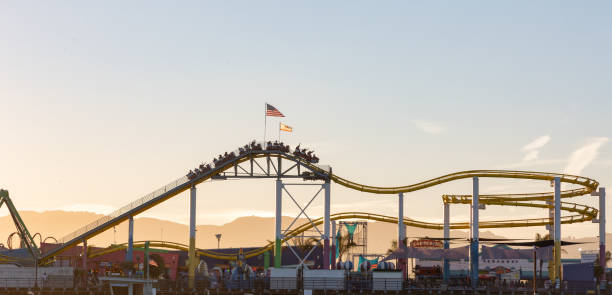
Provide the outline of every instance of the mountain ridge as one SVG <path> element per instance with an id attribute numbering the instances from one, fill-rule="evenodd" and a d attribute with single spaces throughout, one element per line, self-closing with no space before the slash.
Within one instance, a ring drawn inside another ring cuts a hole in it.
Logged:
<path id="1" fill-rule="evenodd" d="M 214 234 L 222 234 L 220 247 L 256 247 L 263 246 L 274 239 L 274 217 L 243 216 L 221 225 L 196 225 L 196 247 L 200 248 L 209 249 L 217 247 L 217 240 Z M 42 212 L 34 211 L 20 211 L 21 216 L 32 235 L 38 232 L 42 234 L 43 239 L 49 236 L 60 238 L 89 223 L 105 215 L 82 211 L 71 211 L 51 210 Z M 189 232 L 188 225 L 166 220 L 149 217 L 136 217 L 134 223 L 135 229 L 134 240 L 164 240 L 187 244 Z M 392 242 L 397 236 L 397 224 L 377 222 L 368 222 L 368 252 L 382 254 L 386 253 Z M 122 243 L 127 242 L 128 228 L 128 221 L 108 230 L 89 240 L 87 244 L 101 247 L 105 247 L 113 243 Z M 578 250 L 579 246 L 586 250 L 596 250 L 598 246 L 596 238 L 563 238 L 571 241 L 590 242 L 586 244 L 564 247 L 567 251 L 567 257 L 579 257 Z M 6 245 L 6 237 L 16 230 L 9 215 L 0 219 L 0 243 Z M 406 233 L 408 237 L 442 237 L 442 231 L 407 227 Z M 451 237 L 468 239 L 469 231 L 451 230 Z M 480 237 L 485 238 L 505 238 L 487 230 L 481 230 Z M 293 217 L 283 216 L 282 221 L 285 228 L 293 221 Z M 309 221 L 306 219 L 299 219 L 292 228 Z M 612 242 L 612 234 L 608 233 L 607 240 Z M 17 238 L 13 238 L 13 244 L 18 244 Z M 459 242 L 456 246 L 465 244 L 465 240 Z"/>

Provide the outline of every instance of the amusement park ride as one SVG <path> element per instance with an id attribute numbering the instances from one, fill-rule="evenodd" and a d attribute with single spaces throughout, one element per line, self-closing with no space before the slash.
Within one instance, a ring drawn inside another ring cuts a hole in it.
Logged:
<path id="1" fill-rule="evenodd" d="M 444 236 L 444 248 L 448 250 L 450 229 L 470 229 L 470 271 L 473 285 L 478 283 L 479 228 L 491 228 L 548 226 L 552 229 L 554 242 L 554 269 L 552 277 L 558 277 L 560 273 L 561 224 L 567 224 L 591 221 L 600 223 L 600 251 L 605 250 L 605 188 L 598 188 L 599 182 L 585 177 L 554 173 L 496 170 L 473 170 L 454 173 L 410 185 L 394 187 L 379 187 L 360 184 L 334 174 L 330 166 L 318 164 L 319 160 L 314 154 L 298 147 L 292 153 L 289 147 L 281 143 L 259 143 L 254 141 L 233 152 L 221 155 L 210 164 L 203 164 L 186 175 L 96 221 L 89 224 L 60 239 L 56 247 L 42 254 L 37 247 L 5 190 L 0 190 L 0 205 L 6 204 L 27 247 L 39 264 L 47 264 L 64 251 L 80 243 L 84 244 L 84 263 L 87 258 L 127 248 L 128 254 L 136 246 L 145 242 L 133 242 L 133 217 L 185 191 L 190 190 L 190 241 L 188 246 L 172 242 L 158 241 L 149 241 L 150 246 L 185 250 L 189 250 L 189 279 L 192 286 L 196 265 L 196 256 L 206 256 L 219 259 L 236 260 L 237 253 L 230 254 L 195 248 L 195 227 L 196 185 L 210 179 L 223 180 L 241 178 L 263 178 L 276 179 L 276 212 L 275 241 L 258 249 L 242 253 L 246 259 L 273 250 L 275 267 L 281 267 L 280 253 L 282 244 L 294 237 L 301 236 L 306 232 L 314 232 L 317 239 L 323 240 L 323 267 L 327 269 L 334 266 L 335 255 L 330 255 L 335 247 L 331 232 L 332 221 L 363 219 L 398 224 L 398 242 L 406 239 L 405 226 L 443 230 Z M 420 221 L 404 217 L 403 210 L 404 194 L 420 190 L 456 180 L 471 178 L 473 183 L 473 195 L 443 195 L 444 219 L 443 224 Z M 331 182 L 354 190 L 376 194 L 394 194 L 398 196 L 399 215 L 395 217 L 361 212 L 346 212 L 330 214 Z M 554 192 L 514 194 L 479 195 L 479 178 L 495 178 L 526 179 L 554 183 Z M 532 219 L 479 221 L 479 211 L 482 205 L 532 207 L 553 210 L 552 216 Z M 87 240 L 127 220 L 130 224 L 128 244 L 115 245 L 100 251 L 87 253 Z M 281 228 L 282 205 L 283 197 L 288 198 L 299 207 L 300 212 L 286 229 Z M 450 223 L 450 204 L 471 204 L 471 221 Z M 305 205 L 297 202 L 290 190 L 293 186 L 316 186 L 318 190 Z M 589 194 L 600 198 L 599 211 L 592 207 L 560 200 Z M 324 198 L 323 218 L 311 218 L 305 211 L 315 199 Z M 561 190 L 561 183 L 577 185 L 575 189 Z M 296 221 L 303 216 L 307 218 L 307 223 L 295 226 Z M 312 251 L 299 258 L 302 264 Z M 561 210 L 569 213 L 561 217 Z"/>

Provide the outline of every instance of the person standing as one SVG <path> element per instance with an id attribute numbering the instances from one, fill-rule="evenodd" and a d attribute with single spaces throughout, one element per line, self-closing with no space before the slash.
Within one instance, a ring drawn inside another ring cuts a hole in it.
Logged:
<path id="1" fill-rule="evenodd" d="M 46 287 L 47 279 L 47 275 L 45 271 L 42 276 L 42 288 L 45 288 Z"/>

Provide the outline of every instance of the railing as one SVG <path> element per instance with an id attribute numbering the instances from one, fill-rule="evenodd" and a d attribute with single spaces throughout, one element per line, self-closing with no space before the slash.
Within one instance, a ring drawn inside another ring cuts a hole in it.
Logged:
<path id="1" fill-rule="evenodd" d="M 224 294 L 238 290 L 245 292 L 264 294 L 278 294 L 282 293 L 299 294 L 298 290 L 316 290 L 320 293 L 343 294 L 363 294 L 373 292 L 380 293 L 407 294 L 474 294 L 472 288 L 464 278 L 458 279 L 452 279 L 446 284 L 440 279 L 418 280 L 410 279 L 376 278 L 355 276 L 351 275 L 340 278 L 305 278 L 301 277 L 283 278 L 257 277 L 245 280 L 231 280 L 224 278 L 221 282 L 196 279 L 196 290 L 205 294 L 207 289 L 211 294 Z M 505 295 L 518 294 L 527 294 L 533 290 L 532 282 L 511 284 L 495 283 L 482 283 L 477 287 L 477 294 L 501 294 Z M 538 287 L 538 294 L 553 294 L 562 291 L 566 294 L 583 294 L 590 290 L 596 290 L 595 282 L 587 282 L 583 285 L 573 286 L 564 282 L 562 290 Z M 187 292 L 187 281 L 159 281 L 157 285 L 161 294 L 173 294 L 177 291 Z"/>
<path id="2" fill-rule="evenodd" d="M 177 187 L 181 185 L 186 183 L 188 180 L 186 176 L 184 176 L 152 192 L 137 200 L 132 202 L 109 214 L 65 236 L 58 241 L 61 244 L 65 243 L 81 235 L 106 223 L 111 220 L 120 216 L 134 209 L 139 206 L 148 202 Z"/>
<path id="3" fill-rule="evenodd" d="M 188 176 L 184 176 L 150 193 L 139 199 L 132 202 L 109 214 L 101 218 L 82 227 L 58 240 L 60 245 L 68 242 L 118 217 L 158 197 L 175 188 L 188 182 L 189 180 Z M 214 163 L 203 163 L 203 165 L 211 165 L 213 170 L 230 163 L 235 159 L 241 157 L 240 148 L 228 153 L 229 154 L 234 153 L 235 157 L 219 163 L 219 167 L 215 167 Z M 261 146 L 262 150 L 266 150 L 262 141 L 255 141 L 255 144 Z M 325 171 L 326 166 L 321 166 L 311 163 L 307 163 Z M 290 150 L 289 154 L 292 154 Z"/>
<path id="4" fill-rule="evenodd" d="M 33 278 L 0 278 L 0 288 L 34 288 L 36 280 L 39 288 L 73 288 L 74 283 L 72 277 L 62 278 L 53 278 L 43 279 L 42 276 L 37 279 Z M 0 290 L 0 294 L 3 294 Z"/>

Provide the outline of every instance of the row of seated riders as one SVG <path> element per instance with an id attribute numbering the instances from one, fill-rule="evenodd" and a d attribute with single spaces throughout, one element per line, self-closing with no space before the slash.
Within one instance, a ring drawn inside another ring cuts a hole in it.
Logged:
<path id="1" fill-rule="evenodd" d="M 293 155 L 304 159 L 311 163 L 319 163 L 319 158 L 312 152 L 314 151 L 309 151 L 305 148 L 300 150 L 300 144 L 294 149 Z M 276 141 L 274 142 L 268 141 L 267 143 L 266 150 L 275 150 L 287 153 L 291 152 L 290 151 L 290 145 L 285 145 L 281 142 Z"/>
<path id="2" fill-rule="evenodd" d="M 294 149 L 293 155 L 302 158 L 311 163 L 319 163 L 319 158 L 311 151 L 309 151 L 305 148 L 300 150 L 300 144 Z M 215 168 L 219 167 L 228 162 L 236 158 L 236 154 L 233 152 L 226 152 L 217 158 L 214 158 L 213 163 Z M 265 150 L 272 151 L 279 151 L 289 153 L 290 151 L 290 146 L 277 141 L 274 142 L 268 141 Z M 187 178 L 192 179 L 198 175 L 207 173 L 213 169 L 210 164 L 201 164 L 196 169 L 188 171 Z M 263 151 L 262 145 L 253 141 L 251 143 L 239 148 L 239 155 L 243 155 L 253 151 Z"/>

